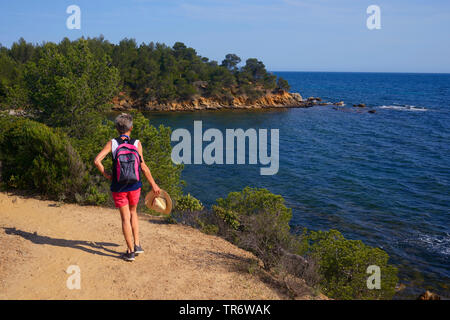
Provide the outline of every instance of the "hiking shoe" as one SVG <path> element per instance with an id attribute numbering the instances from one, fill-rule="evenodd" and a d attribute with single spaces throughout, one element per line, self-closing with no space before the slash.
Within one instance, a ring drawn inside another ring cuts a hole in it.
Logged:
<path id="1" fill-rule="evenodd" d="M 135 245 L 134 248 L 134 253 L 137 255 L 143 253 L 144 253 L 144 251 L 141 246 Z"/>
<path id="2" fill-rule="evenodd" d="M 128 252 L 128 251 L 122 255 L 122 258 L 127 261 L 134 261 L 135 259 L 135 253 L 133 252 Z"/>

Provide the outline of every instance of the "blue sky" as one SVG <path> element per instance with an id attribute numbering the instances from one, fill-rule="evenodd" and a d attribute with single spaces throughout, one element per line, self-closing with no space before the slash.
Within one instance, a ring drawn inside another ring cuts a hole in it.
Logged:
<path id="1" fill-rule="evenodd" d="M 196 49 L 200 55 L 219 61 L 228 53 L 236 53 L 244 60 L 250 57 L 255 57 L 263 61 L 269 70 L 278 71 L 344 71 L 367 72 L 450 72 L 450 1 L 446 0 L 242 0 L 120 0 L 116 1 L 96 0 L 67 0 L 50 1 L 17 0 L 0 2 L 0 43 L 7 47 L 21 37 L 32 42 L 52 41 L 57 43 L 64 37 L 74 39 L 84 36 L 96 36 L 103 34 L 105 38 L 115 43 L 126 37 L 134 38 L 139 42 L 162 42 L 172 46 L 177 40 Z M 66 28 L 66 8 L 73 3 L 81 8 L 81 30 L 70 30 Z M 367 15 L 366 10 L 372 3 L 381 7 L 381 30 L 368 30 L 366 26 Z"/>

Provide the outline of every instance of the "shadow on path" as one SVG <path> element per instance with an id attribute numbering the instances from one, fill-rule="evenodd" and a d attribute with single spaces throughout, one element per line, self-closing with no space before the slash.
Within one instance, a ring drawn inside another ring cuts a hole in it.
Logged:
<path id="1" fill-rule="evenodd" d="M 55 246 L 72 248 L 81 250 L 92 254 L 117 258 L 120 258 L 120 253 L 114 250 L 105 247 L 115 247 L 119 246 L 118 244 L 105 242 L 97 242 L 78 240 L 71 240 L 48 237 L 49 236 L 38 235 L 36 232 L 32 233 L 20 230 L 13 228 L 3 227 L 6 234 L 11 235 L 17 235 L 36 244 L 44 244 Z M 94 249 L 101 249 L 110 253 L 107 253 Z"/>

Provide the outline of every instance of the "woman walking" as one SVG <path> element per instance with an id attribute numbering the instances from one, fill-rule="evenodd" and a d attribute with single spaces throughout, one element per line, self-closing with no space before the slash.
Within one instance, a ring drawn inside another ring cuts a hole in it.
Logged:
<path id="1" fill-rule="evenodd" d="M 127 261 L 134 261 L 137 254 L 144 253 L 139 240 L 139 226 L 137 212 L 137 206 L 142 188 L 141 175 L 142 171 L 150 184 L 156 196 L 160 195 L 160 189 L 155 182 L 147 165 L 146 165 L 143 157 L 142 146 L 139 140 L 131 139 L 131 132 L 133 128 L 133 120 L 131 115 L 123 113 L 115 119 L 115 126 L 120 136 L 107 142 L 103 149 L 95 158 L 94 163 L 102 175 L 111 181 L 111 190 L 115 206 L 119 209 L 122 221 L 122 229 L 128 249 L 122 257 Z M 109 153 L 112 153 L 113 168 L 112 175 L 106 173 L 102 162 Z"/>

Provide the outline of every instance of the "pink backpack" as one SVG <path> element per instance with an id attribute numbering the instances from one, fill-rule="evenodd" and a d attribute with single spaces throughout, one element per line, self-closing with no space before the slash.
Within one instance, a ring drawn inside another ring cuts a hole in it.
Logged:
<path id="1" fill-rule="evenodd" d="M 132 184 L 140 181 L 140 170 L 141 158 L 139 154 L 137 146 L 139 141 L 135 139 L 128 140 L 128 139 L 123 140 L 119 137 L 112 140 L 113 169 L 113 182 L 124 184 Z"/>

